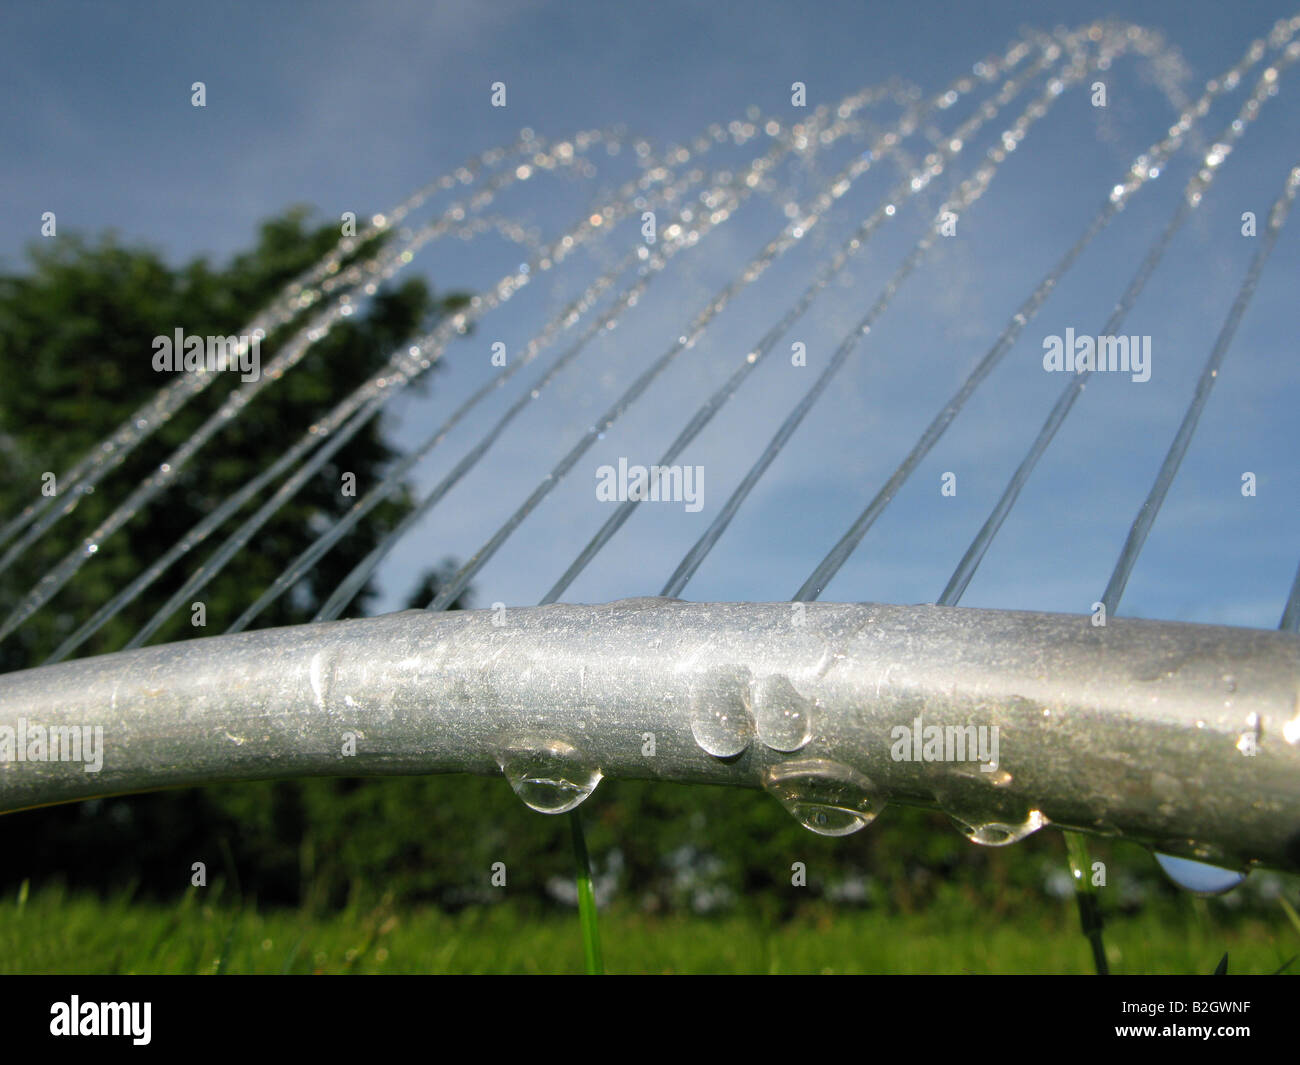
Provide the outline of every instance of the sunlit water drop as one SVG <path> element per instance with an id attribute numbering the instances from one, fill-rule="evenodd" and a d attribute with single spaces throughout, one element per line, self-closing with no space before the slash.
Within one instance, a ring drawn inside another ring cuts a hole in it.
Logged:
<path id="1" fill-rule="evenodd" d="M 514 791 L 527 806 L 541 813 L 558 814 L 574 809 L 592 793 L 602 778 L 602 772 L 571 745 L 561 740 L 515 743 L 503 749 L 498 756 L 498 763 Z"/>
<path id="2" fill-rule="evenodd" d="M 786 676 L 770 675 L 754 681 L 751 698 L 755 723 L 759 738 L 769 748 L 783 752 L 793 752 L 802 749 L 812 738 L 814 703 L 796 691 Z"/>
<path id="3" fill-rule="evenodd" d="M 848 766 L 827 759 L 806 759 L 773 766 L 765 774 L 764 785 L 804 827 L 817 834 L 827 836 L 845 836 L 860 830 L 876 818 L 887 803 L 867 778 Z"/>
<path id="4" fill-rule="evenodd" d="M 1244 881 L 1247 874 L 1241 871 L 1160 853 L 1154 853 L 1157 863 L 1168 878 L 1182 889 L 1198 895 L 1215 895 L 1222 894 L 1236 887 Z"/>
<path id="5" fill-rule="evenodd" d="M 1004 846 L 1018 842 L 1046 825 L 1049 821 L 1038 809 L 1031 809 L 1022 821 L 1005 821 L 971 815 L 963 816 L 949 812 L 950 819 L 960 832 L 973 842 L 986 846 Z"/>
<path id="6" fill-rule="evenodd" d="M 754 733 L 754 724 L 750 714 L 748 698 L 748 671 L 716 670 L 703 676 L 691 693 L 691 731 L 697 745 L 713 757 L 728 758 L 741 754 L 751 743 Z"/>

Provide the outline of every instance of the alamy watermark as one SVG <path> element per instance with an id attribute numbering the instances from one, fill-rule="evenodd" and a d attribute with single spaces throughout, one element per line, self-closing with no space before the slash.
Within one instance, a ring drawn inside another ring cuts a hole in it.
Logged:
<path id="1" fill-rule="evenodd" d="M 148 1045 L 151 1040 L 151 1002 L 119 1002 L 81 1001 L 78 995 L 72 995 L 69 1001 L 55 1001 L 50 1008 L 51 1018 L 49 1028 L 51 1036 L 131 1036 L 133 1045 Z"/>
<path id="2" fill-rule="evenodd" d="M 181 328 L 177 326 L 172 337 L 160 335 L 153 338 L 153 369 L 158 372 L 221 372 L 237 369 L 243 382 L 254 382 L 260 379 L 260 344 L 264 334 L 259 330 L 248 336 L 186 336 Z"/>
<path id="3" fill-rule="evenodd" d="M 1132 382 L 1147 383 L 1151 374 L 1151 336 L 1076 336 L 1073 328 L 1067 328 L 1064 337 L 1055 334 L 1044 337 L 1043 369 L 1050 372 L 1082 372 L 1086 371 L 1131 373 Z"/>
<path id="4" fill-rule="evenodd" d="M 683 502 L 687 512 L 699 512 L 703 505 L 703 466 L 629 466 L 627 458 L 619 457 L 617 469 L 610 465 L 602 465 L 596 471 L 596 499 L 603 502 L 641 501 L 660 502 Z"/>
<path id="5" fill-rule="evenodd" d="M 898 725 L 891 728 L 891 758 L 895 761 L 938 762 L 979 761 L 981 771 L 991 773 L 997 771 L 999 764 L 999 726 L 955 726 L 925 725 L 919 715 L 911 725 Z"/>
<path id="6" fill-rule="evenodd" d="M 31 724 L 25 717 L 20 717 L 16 727 L 0 724 L 0 763 L 25 762 L 84 762 L 84 772 L 95 773 L 101 771 L 103 764 L 103 726 L 50 725 Z"/>

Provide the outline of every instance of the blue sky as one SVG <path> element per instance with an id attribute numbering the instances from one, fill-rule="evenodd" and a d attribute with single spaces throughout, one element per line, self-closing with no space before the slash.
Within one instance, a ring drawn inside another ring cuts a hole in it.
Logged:
<path id="1" fill-rule="evenodd" d="M 1190 97 L 1292 10 L 1274 3 L 945 3 L 548 4 L 544 3 L 116 4 L 7 5 L 0 42 L 0 82 L 10 104 L 0 116 L 0 261 L 12 269 L 49 209 L 63 230 L 113 228 L 181 260 L 203 253 L 220 259 L 248 245 L 259 220 L 301 202 L 329 217 L 387 209 L 430 180 L 529 127 L 548 140 L 619 122 L 657 148 L 741 116 L 751 104 L 786 122 L 805 116 L 790 106 L 789 84 L 804 80 L 813 106 L 897 76 L 931 94 L 1010 42 L 1024 25 L 1045 29 L 1111 15 L 1161 31 L 1180 57 Z M 770 470 L 685 593 L 687 599 L 788 599 L 871 497 L 1049 267 L 1079 235 L 1136 154 L 1162 135 L 1176 115 L 1140 61 L 1124 58 L 1107 75 L 1109 107 L 1094 109 L 1078 88 L 1065 95 L 1005 163 L 987 192 L 907 283 Z M 1098 373 L 1037 469 L 967 592 L 965 605 L 1086 612 L 1099 596 L 1257 245 L 1239 232 L 1242 211 L 1265 215 L 1298 153 L 1298 65 L 1289 69 L 1134 308 L 1122 332 L 1152 336 L 1153 376 L 1145 385 Z M 1282 236 L 1237 336 L 1188 456 L 1130 583 L 1122 614 L 1274 627 L 1300 555 L 1296 431 L 1295 284 L 1300 252 L 1294 219 Z M 825 600 L 934 601 L 1064 385 L 1040 365 L 1045 334 L 1096 333 L 1176 204 L 1201 148 L 1234 117 L 1255 75 L 1200 123 L 1200 134 L 1087 250 L 822 596 Z M 530 407 L 480 465 L 393 554 L 382 573 L 390 607 L 424 564 L 473 554 L 587 426 L 784 223 L 780 203 L 809 196 L 865 142 L 828 148 L 812 166 L 792 167 L 656 281 L 647 296 Z M 944 198 L 1007 123 L 995 121 L 932 187 L 910 202 L 799 321 L 680 461 L 705 467 L 703 510 L 645 503 L 567 594 L 571 601 L 656 593 L 844 335 L 867 309 Z M 810 234 L 742 294 L 578 465 L 473 582 L 475 604 L 536 602 L 610 512 L 594 495 L 595 469 L 606 462 L 652 463 L 701 402 L 796 298 L 812 273 L 899 178 L 891 162 L 875 166 Z M 394 403 L 388 425 L 398 444 L 412 446 L 489 374 L 493 339 L 516 352 L 562 305 L 640 237 L 628 224 L 483 319 L 472 338 L 452 344 L 427 396 Z M 634 170 L 630 151 L 601 163 L 593 180 L 529 180 L 492 207 L 551 240 Z M 431 245 L 411 266 L 439 287 L 484 289 L 520 263 L 520 249 L 490 237 Z M 417 486 L 433 486 L 560 348 L 552 348 L 463 424 L 415 472 Z M 752 152 L 719 148 L 715 166 L 745 162 Z M 508 107 L 488 106 L 491 82 L 507 83 Z M 208 107 L 190 107 L 190 84 L 206 82 Z M 789 365 L 792 342 L 807 345 L 809 367 Z M 1242 472 L 1256 474 L 1258 495 L 1241 496 Z M 940 495 L 942 473 L 957 474 L 957 495 Z M 969 113 L 960 107 L 938 121 L 946 130 Z M 871 114 L 883 126 L 897 109 Z"/>

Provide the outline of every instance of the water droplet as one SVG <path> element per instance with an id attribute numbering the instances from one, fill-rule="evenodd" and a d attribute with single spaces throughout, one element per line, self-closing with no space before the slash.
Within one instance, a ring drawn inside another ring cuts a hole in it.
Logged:
<path id="1" fill-rule="evenodd" d="M 701 707 L 692 717 L 691 723 L 692 733 L 698 745 L 708 753 L 716 757 L 731 757 L 739 754 L 749 745 L 751 732 L 748 718 L 740 708 L 724 706 Z"/>
<path id="2" fill-rule="evenodd" d="M 1234 888 L 1244 881 L 1247 874 L 1242 871 L 1221 867 L 1206 863 L 1159 853 L 1154 853 L 1157 863 L 1165 874 L 1179 887 L 1194 894 L 1206 896 L 1222 894 Z"/>
<path id="3" fill-rule="evenodd" d="M 558 814 L 574 809 L 592 793 L 602 778 L 602 773 L 585 759 L 572 745 L 560 740 L 514 742 L 500 751 L 497 760 L 512 788 L 526 806 L 541 813 Z"/>
<path id="4" fill-rule="evenodd" d="M 758 735 L 761 741 L 770 748 L 784 752 L 798 751 L 808 743 L 812 735 L 813 702 L 798 693 L 786 677 L 774 674 L 755 680 L 751 690 L 751 698 Z"/>
<path id="5" fill-rule="evenodd" d="M 1038 809 L 1031 809 L 1020 823 L 994 820 L 976 816 L 963 817 L 950 812 L 949 817 L 960 832 L 973 842 L 987 846 L 1005 846 L 1022 840 L 1048 823 L 1048 819 Z"/>
<path id="6" fill-rule="evenodd" d="M 769 768 L 765 774 L 764 785 L 804 827 L 817 834 L 832 837 L 849 835 L 871 824 L 887 803 L 866 777 L 846 765 L 823 759 L 805 759 L 780 764 Z"/>
<path id="7" fill-rule="evenodd" d="M 700 748 L 714 757 L 725 758 L 733 757 L 743 752 L 752 741 L 754 726 L 750 716 L 747 696 L 748 688 L 748 672 L 741 670 L 717 670 L 703 676 L 691 693 L 691 728 L 693 737 Z"/>
<path id="8" fill-rule="evenodd" d="M 1245 755 L 1253 756 L 1259 753 L 1262 738 L 1260 726 L 1261 722 L 1258 713 L 1252 713 L 1246 718 L 1247 729 L 1239 735 L 1236 745 L 1237 750 Z"/>

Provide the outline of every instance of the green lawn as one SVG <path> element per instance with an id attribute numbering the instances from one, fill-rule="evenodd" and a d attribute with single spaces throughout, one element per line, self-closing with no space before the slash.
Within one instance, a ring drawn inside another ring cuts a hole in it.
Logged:
<path id="1" fill-rule="evenodd" d="M 431 908 L 356 908 L 322 917 L 291 910 L 254 911 L 250 906 L 222 905 L 214 890 L 171 905 L 97 899 L 47 887 L 25 899 L 7 898 L 0 903 L 0 973 L 577 973 L 583 968 L 577 914 L 529 916 L 505 904 L 469 909 L 452 916 Z M 1091 959 L 1072 904 L 1031 903 L 994 915 L 952 900 L 911 915 L 817 905 L 786 923 L 772 924 L 744 912 L 724 917 L 652 916 L 613 909 L 600 915 L 607 970 L 622 973 L 1090 973 Z M 1280 907 L 1275 914 L 1235 914 L 1213 900 L 1186 899 L 1147 908 L 1137 917 L 1110 915 L 1105 935 L 1112 968 L 1117 973 L 1207 973 L 1227 951 L 1230 973 L 1273 973 L 1300 951 L 1300 933 Z"/>

